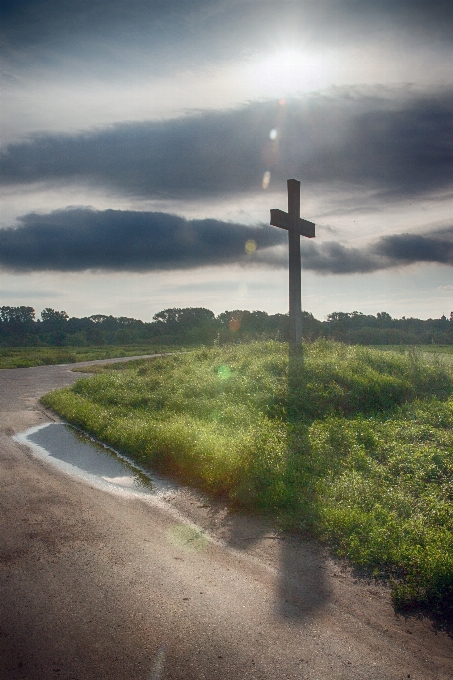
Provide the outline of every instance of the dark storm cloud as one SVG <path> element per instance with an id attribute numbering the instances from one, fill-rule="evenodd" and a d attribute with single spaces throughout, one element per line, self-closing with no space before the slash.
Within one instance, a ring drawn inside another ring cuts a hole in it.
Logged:
<path id="1" fill-rule="evenodd" d="M 169 59 L 178 64 L 177 55 L 184 54 L 186 58 L 235 58 L 244 51 L 274 48 L 275 44 L 302 38 L 306 44 L 356 42 L 374 34 L 379 39 L 383 32 L 400 32 L 410 34 L 419 42 L 435 38 L 452 42 L 453 9 L 450 0 L 319 0 L 191 0 L 44 0 L 4 0 L 1 4 L 1 20 L 4 36 L 2 44 L 10 58 L 20 64 L 24 52 L 35 58 L 40 56 L 47 61 L 57 60 L 61 53 L 77 53 L 82 57 L 96 54 L 120 61 L 117 50 L 140 48 L 150 50 L 161 57 L 162 67 Z"/>
<path id="2" fill-rule="evenodd" d="M 99 211 L 83 208 L 69 208 L 45 215 L 29 214 L 20 218 L 18 228 L 0 229 L 0 267 L 16 272 L 53 270 L 58 271 L 108 270 L 115 271 L 152 271 L 191 268 L 229 264 L 256 265 L 287 268 L 287 237 L 283 231 L 265 226 L 251 227 L 209 219 L 190 221 L 172 214 L 113 210 Z M 341 274 L 364 273 L 422 262 L 453 265 L 453 228 L 434 231 L 428 235 L 404 234 L 385 236 L 363 248 L 354 248 L 333 242 L 316 243 L 304 239 L 302 250 L 302 267 L 323 274 Z M 244 250 L 247 240 L 254 240 L 257 245 L 257 252 L 249 256 Z"/>
<path id="3" fill-rule="evenodd" d="M 65 56 L 91 64 L 91 74 L 106 73 L 113 67 L 136 60 L 138 50 L 157 54 L 161 73 L 167 62 L 177 61 L 177 55 L 183 53 L 189 58 L 191 41 L 194 37 L 192 23 L 194 13 L 198 14 L 209 5 L 209 0 L 76 0 L 7 0 L 1 3 L 2 49 L 5 58 L 16 67 L 21 68 L 31 61 L 49 66 L 58 65 Z"/>
<path id="4" fill-rule="evenodd" d="M 401 234 L 385 236 L 362 248 L 349 247 L 335 242 L 325 242 L 320 244 L 304 241 L 302 247 L 302 268 L 322 274 L 343 274 L 366 273 L 402 266 L 420 263 L 432 263 L 453 266 L 453 227 L 445 229 L 434 231 L 427 236 L 412 234 Z M 275 267 L 282 267 L 286 265 L 286 253 L 278 252 L 268 249 L 258 254 L 258 260 L 263 264 Z"/>
<path id="5" fill-rule="evenodd" d="M 417 194 L 450 186 L 453 179 L 453 92 L 445 90 L 435 96 L 409 96 L 390 90 L 385 97 L 371 96 L 352 91 L 325 96 L 314 96 L 289 101 L 283 106 L 276 102 L 253 103 L 240 109 L 217 112 L 202 112 L 172 120 L 157 122 L 123 123 L 74 135 L 38 135 L 25 142 L 12 144 L 3 151 L 0 160 L 0 182 L 4 184 L 26 184 L 41 181 L 56 184 L 60 182 L 86 183 L 123 194 L 159 198 L 193 198 L 258 190 L 265 170 L 271 172 L 273 186 L 281 185 L 289 177 L 295 176 L 306 184 L 338 182 L 367 187 L 382 192 L 385 197 Z M 274 142 L 268 138 L 271 128 L 276 128 L 279 134 Z"/>
<path id="6" fill-rule="evenodd" d="M 380 239 L 374 248 L 374 251 L 377 255 L 402 264 L 410 264 L 416 262 L 435 262 L 449 265 L 453 265 L 453 227 L 427 236 L 412 234 L 402 234 L 385 236 Z"/>
<path id="7" fill-rule="evenodd" d="M 219 265 L 253 259 L 246 254 L 245 245 L 248 240 L 255 240 L 258 250 L 281 243 L 285 235 L 279 230 L 257 227 L 251 228 L 243 225 L 209 219 L 199 220 L 187 220 L 172 214 L 113 210 L 99 211 L 82 208 L 69 208 L 44 215 L 29 214 L 19 218 L 20 226 L 0 230 L 0 266 L 11 271 L 40 271 L 44 270 L 73 271 L 95 270 L 144 271 L 193 268 L 210 265 Z"/>

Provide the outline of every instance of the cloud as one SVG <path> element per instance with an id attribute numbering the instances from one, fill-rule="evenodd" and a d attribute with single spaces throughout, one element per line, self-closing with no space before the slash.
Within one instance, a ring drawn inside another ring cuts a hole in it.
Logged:
<path id="1" fill-rule="evenodd" d="M 32 213 L 19 218 L 19 227 L 0 229 L 0 267 L 15 272 L 38 271 L 72 271 L 101 270 L 139 272 L 183 269 L 230 264 L 254 265 L 286 269 L 288 260 L 286 234 L 281 230 L 271 228 L 264 225 L 253 227 L 211 219 L 191 220 L 165 213 L 111 210 L 101 211 L 85 208 L 69 208 L 42 215 Z M 441 230 L 437 229 L 427 235 L 403 234 L 385 236 L 362 248 L 355 248 L 335 242 L 320 242 L 303 239 L 302 256 L 302 268 L 322 274 L 342 274 L 365 273 L 400 266 L 428 262 L 453 266 L 453 226 Z M 257 243 L 257 251 L 247 255 L 245 245 L 252 239 Z"/>
<path id="2" fill-rule="evenodd" d="M 443 264 L 453 265 L 453 227 L 427 236 L 412 234 L 407 234 L 391 235 L 382 237 L 374 247 L 374 251 L 377 255 L 402 264 L 410 264 L 416 262 L 435 262 Z"/>
<path id="3" fill-rule="evenodd" d="M 84 208 L 70 208 L 43 215 L 32 213 L 19 218 L 20 227 L 0 229 L 0 266 L 8 270 L 17 272 L 50 270 L 59 271 L 109 270 L 114 271 L 143 271 L 183 269 L 253 260 L 245 251 L 246 241 L 255 240 L 258 251 L 282 242 L 284 235 L 280 230 L 251 227 L 212 219 L 190 220 L 166 213 L 111 210 L 100 211 Z"/>
<path id="4" fill-rule="evenodd" d="M 271 172 L 271 186 L 283 185 L 287 178 L 295 176 L 306 184 L 338 183 L 370 188 L 382 193 L 382 200 L 396 199 L 448 187 L 453 183 L 453 91 L 445 90 L 433 96 L 404 96 L 390 91 L 379 97 L 352 91 L 322 96 L 315 96 L 289 101 L 283 106 L 276 102 L 253 103 L 238 109 L 218 112 L 208 111 L 160 122 L 121 123 L 102 129 L 89 130 L 76 135 L 37 135 L 26 141 L 9 145 L 3 150 L 0 160 L 0 182 L 5 185 L 43 182 L 57 186 L 63 182 L 90 185 L 122 194 L 152 198 L 199 198 L 256 191 L 260 190 L 264 172 Z M 277 139 L 269 139 L 270 129 L 277 129 Z"/>
<path id="5" fill-rule="evenodd" d="M 368 273 L 391 268 L 419 263 L 433 263 L 453 266 L 453 227 L 434 231 L 427 236 L 414 234 L 400 234 L 384 236 L 368 245 L 360 249 L 333 242 L 325 242 L 317 245 L 314 241 L 304 242 L 302 249 L 302 268 L 322 274 L 345 274 Z M 273 249 L 259 253 L 258 258 L 261 263 L 276 267 L 286 265 L 286 254 L 279 249 Z"/>
<path id="6" fill-rule="evenodd" d="M 5 59 L 16 69 L 20 69 L 32 62 L 54 68 L 67 58 L 74 69 L 81 63 L 89 63 L 98 75 L 108 73 L 113 65 L 120 66 L 126 61 L 129 71 L 140 52 L 154 54 L 159 60 L 159 71 L 164 72 L 166 62 L 172 65 L 178 61 L 177 54 L 183 52 L 190 53 L 190 43 L 193 38 L 191 24 L 196 15 L 202 13 L 210 0 L 169 0 L 165 2 L 144 0 L 70 0 L 6 0 L 1 2 L 2 50 Z"/>
<path id="7" fill-rule="evenodd" d="M 4 34 L 2 43 L 10 59 L 19 64 L 24 53 L 47 62 L 57 61 L 62 53 L 76 54 L 82 58 L 87 54 L 91 61 L 97 55 L 103 60 L 120 61 L 143 50 L 161 57 L 162 68 L 169 61 L 175 66 L 183 53 L 190 63 L 202 57 L 232 59 L 247 50 L 263 50 L 263 45 L 273 48 L 276 42 L 304 40 L 305 44 L 353 44 L 374 35 L 379 39 L 384 31 L 412 35 L 418 44 L 434 39 L 452 43 L 452 4 L 447 0 L 365 0 L 250 0 L 169 0 L 165 2 L 145 0 L 68 0 L 4 0 L 1 4 L 1 22 Z"/>

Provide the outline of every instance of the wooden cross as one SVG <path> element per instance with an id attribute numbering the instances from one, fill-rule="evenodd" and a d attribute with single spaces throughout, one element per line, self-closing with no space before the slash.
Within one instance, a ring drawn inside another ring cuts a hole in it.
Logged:
<path id="1" fill-rule="evenodd" d="M 315 237 L 315 224 L 304 219 L 300 218 L 300 182 L 291 178 L 287 181 L 288 195 L 288 213 L 277 209 L 270 209 L 270 225 L 288 230 L 289 250 L 289 343 L 291 348 L 297 350 L 301 347 L 302 337 L 301 287 L 301 262 L 300 239 L 301 235 L 311 238 Z"/>

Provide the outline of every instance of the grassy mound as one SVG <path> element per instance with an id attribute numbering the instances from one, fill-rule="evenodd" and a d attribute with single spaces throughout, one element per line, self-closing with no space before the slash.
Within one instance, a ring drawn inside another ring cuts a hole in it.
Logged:
<path id="1" fill-rule="evenodd" d="M 158 353 L 168 351 L 168 348 L 148 345 L 124 345 L 120 346 L 108 345 L 97 347 L 52 347 L 48 346 L 36 347 L 0 347 L 0 369 L 13 368 L 26 368 L 36 366 L 81 362 L 131 356 Z M 175 351 L 172 347 L 170 351 Z"/>
<path id="2" fill-rule="evenodd" d="M 400 606 L 418 604 L 453 612 L 453 372 L 446 364 L 423 360 L 414 353 L 385 352 L 321 341 L 306 348 L 303 366 L 288 362 L 287 347 L 278 343 L 255 343 L 195 352 L 141 363 L 123 370 L 109 370 L 45 397 L 44 402 L 70 421 L 143 463 L 178 476 L 215 494 L 225 494 L 235 503 L 274 512 L 285 526 L 299 528 L 330 542 L 340 554 L 378 574 L 390 575 L 394 580 L 394 601 Z"/>

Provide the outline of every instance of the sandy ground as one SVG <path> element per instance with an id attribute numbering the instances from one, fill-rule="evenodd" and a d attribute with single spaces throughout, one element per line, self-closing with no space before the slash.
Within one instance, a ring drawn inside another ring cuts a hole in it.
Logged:
<path id="1" fill-rule="evenodd" d="M 317 679 L 453 679 L 453 638 L 425 618 L 395 616 L 386 587 L 360 579 L 330 558 L 319 546 L 294 536 L 280 535 L 262 519 L 239 515 L 189 489 L 177 488 L 165 499 L 138 500 L 102 491 L 45 463 L 12 438 L 15 434 L 54 418 L 37 404 L 40 396 L 51 389 L 71 383 L 80 377 L 64 365 L 0 371 L 0 678 L 11 680 L 84 679 L 209 680 L 304 678 Z"/>

